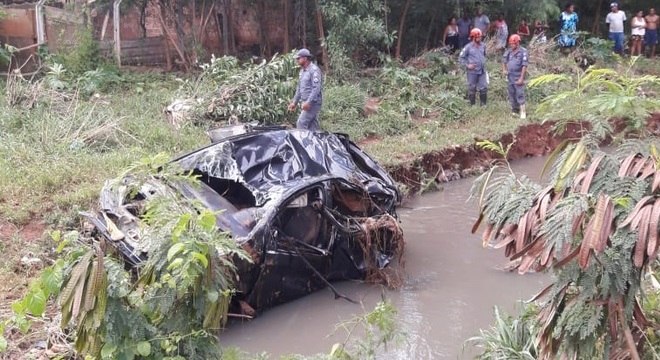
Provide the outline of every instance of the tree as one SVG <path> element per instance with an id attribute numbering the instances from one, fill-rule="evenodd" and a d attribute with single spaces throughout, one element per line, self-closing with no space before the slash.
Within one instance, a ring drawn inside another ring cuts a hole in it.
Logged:
<path id="1" fill-rule="evenodd" d="M 405 28 L 405 20 L 411 5 L 412 0 L 406 0 L 405 4 L 403 8 L 403 11 L 400 18 L 397 42 L 395 53 L 395 58 L 400 59 L 401 55 L 401 46 L 404 32 Z"/>
<path id="2" fill-rule="evenodd" d="M 473 194 L 479 197 L 480 216 L 473 230 L 483 221 L 486 225 L 482 238 L 485 247 L 505 248 L 505 253 L 519 273 L 546 270 L 554 272 L 553 283 L 537 295 L 534 299 L 545 298 L 538 316 L 539 328 L 537 336 L 541 359 L 550 359 L 559 354 L 578 359 L 601 357 L 639 359 L 644 349 L 644 331 L 655 326 L 645 315 L 640 305 L 643 279 L 649 267 L 653 266 L 659 250 L 660 194 L 660 150 L 657 140 L 626 142 L 614 154 L 599 151 L 600 141 L 612 134 L 609 117 L 627 113 L 629 101 L 637 101 L 642 110 L 630 117 L 647 116 L 650 111 L 660 108 L 660 101 L 643 95 L 644 89 L 659 89 L 659 77 L 620 73 L 592 68 L 577 80 L 575 89 L 553 95 L 544 100 L 541 109 L 552 115 L 551 106 L 571 101 L 583 110 L 558 120 L 560 130 L 570 124 L 582 127 L 583 136 L 578 142 L 560 147 L 548 161 L 552 166 L 550 180 L 542 186 L 524 177 L 519 178 L 506 166 L 497 166 L 476 181 Z M 485 147 L 506 156 L 507 150 L 500 144 L 484 142 Z M 543 76 L 529 85 L 548 84 L 555 76 Z M 572 120 L 583 114 L 590 114 L 583 123 Z M 632 122 L 634 133 L 644 132 Z"/>
<path id="3" fill-rule="evenodd" d="M 322 18 L 322 26 L 325 31 L 323 49 L 327 51 L 327 60 L 329 64 L 329 71 L 333 72 L 335 78 L 341 80 L 353 76 L 356 66 L 377 62 L 380 52 L 388 47 L 391 38 L 385 30 L 384 15 L 387 10 L 384 6 L 382 0 L 357 0 L 348 2 L 339 0 L 317 0 L 320 6 Z"/>

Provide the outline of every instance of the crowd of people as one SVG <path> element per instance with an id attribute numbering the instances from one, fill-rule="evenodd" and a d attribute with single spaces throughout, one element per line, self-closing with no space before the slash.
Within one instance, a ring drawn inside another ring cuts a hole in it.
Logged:
<path id="1" fill-rule="evenodd" d="M 451 17 L 444 30 L 441 43 L 452 53 L 461 50 L 469 41 L 470 31 L 475 28 L 479 29 L 484 36 L 490 36 L 495 39 L 497 49 L 504 51 L 510 34 L 509 27 L 503 15 L 499 14 L 493 22 L 481 8 L 477 8 L 475 15 L 471 19 L 468 13 L 464 12 L 461 18 Z M 640 9 L 630 21 L 630 55 L 635 56 L 645 54 L 649 57 L 655 57 L 656 46 L 658 41 L 657 31 L 659 19 L 655 9 L 651 8 L 646 14 Z M 576 46 L 579 18 L 573 3 L 566 3 L 559 17 L 559 32 L 557 38 L 557 45 L 565 52 Z M 624 51 L 626 15 L 617 2 L 611 2 L 610 11 L 604 19 L 609 29 L 609 39 L 614 42 L 613 52 L 623 55 Z M 520 36 L 523 43 L 527 42 L 534 38 L 537 43 L 547 43 L 547 32 L 549 28 L 544 21 L 536 19 L 532 25 L 523 19 L 517 28 L 515 33 Z"/>
<path id="2" fill-rule="evenodd" d="M 509 35 L 509 29 L 503 15 L 499 15 L 495 21 L 491 23 L 487 15 L 479 8 L 471 22 L 466 14 L 459 20 L 452 18 L 443 35 L 444 45 L 450 47 L 452 52 L 460 49 L 459 62 L 465 68 L 467 76 L 467 93 L 470 104 L 475 105 L 477 92 L 482 106 L 486 106 L 489 81 L 488 72 L 486 68 L 486 47 L 481 40 L 488 34 L 493 37 L 496 49 L 503 51 L 502 70 L 507 80 L 509 102 L 513 113 L 523 119 L 526 117 L 525 104 L 525 80 L 528 63 L 528 52 L 520 43 L 532 36 L 529 26 L 525 20 L 521 21 L 516 33 Z M 630 54 L 634 56 L 643 54 L 642 44 L 644 44 L 649 57 L 654 57 L 657 37 L 658 16 L 652 8 L 646 16 L 639 10 L 631 21 Z M 576 46 L 579 18 L 573 3 L 567 3 L 559 17 L 560 26 L 557 41 L 559 47 L 565 52 Z M 605 20 L 609 27 L 609 38 L 614 44 L 613 51 L 623 56 L 624 49 L 626 14 L 619 9 L 619 3 L 612 2 Z M 546 32 L 549 27 L 537 19 L 534 24 L 533 36 L 537 42 L 547 42 Z"/>
<path id="3" fill-rule="evenodd" d="M 469 103 L 475 106 L 478 92 L 480 105 L 486 106 L 489 78 L 486 67 L 487 55 L 486 46 L 481 40 L 488 35 L 494 39 L 496 49 L 502 54 L 502 70 L 507 80 L 509 102 L 513 113 L 523 119 L 526 117 L 525 102 L 525 81 L 528 63 L 528 52 L 521 44 L 532 39 L 539 43 L 547 43 L 547 32 L 550 27 L 540 20 L 535 20 L 532 31 L 526 20 L 522 20 L 514 33 L 510 35 L 508 25 L 502 13 L 492 22 L 481 8 L 477 8 L 475 15 L 472 19 L 464 12 L 461 18 L 451 17 L 445 28 L 442 37 L 443 45 L 453 53 L 460 50 L 459 61 L 466 71 L 467 79 L 467 92 Z M 318 118 L 322 102 L 322 75 L 320 69 L 312 61 L 312 56 L 308 49 L 301 49 L 295 56 L 296 60 L 301 68 L 297 87 L 294 97 L 288 106 L 288 111 L 295 111 L 300 104 L 301 111 L 297 123 L 298 128 L 316 131 L 320 129 Z M 640 9 L 630 21 L 630 55 L 637 56 L 646 52 L 648 57 L 654 58 L 657 42 L 657 31 L 659 19 L 655 9 L 651 8 L 646 15 Z M 559 33 L 557 37 L 557 45 L 565 52 L 569 52 L 577 44 L 579 17 L 573 4 L 568 2 L 559 16 Z M 624 51 L 626 15 L 617 2 L 612 2 L 605 21 L 609 28 L 609 38 L 614 44 L 613 51 L 623 56 Z"/>

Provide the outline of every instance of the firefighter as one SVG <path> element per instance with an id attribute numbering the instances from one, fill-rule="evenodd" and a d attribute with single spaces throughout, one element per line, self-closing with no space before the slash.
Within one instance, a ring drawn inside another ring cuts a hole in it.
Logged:
<path id="1" fill-rule="evenodd" d="M 528 65 L 528 51 L 520 45 L 521 37 L 517 34 L 512 34 L 508 40 L 509 48 L 504 52 L 502 63 L 503 72 L 507 78 L 508 86 L 508 95 L 512 110 L 516 117 L 519 113 L 521 119 L 526 119 L 525 98 L 525 78 Z"/>
<path id="2" fill-rule="evenodd" d="M 468 94 L 468 98 L 471 105 L 475 105 L 476 101 L 476 92 L 479 91 L 480 105 L 485 106 L 487 102 L 488 78 L 486 67 L 486 48 L 482 41 L 482 34 L 481 30 L 477 28 L 473 28 L 470 32 L 470 42 L 462 50 L 459 56 L 459 61 L 462 66 L 465 66 L 467 72 Z"/>

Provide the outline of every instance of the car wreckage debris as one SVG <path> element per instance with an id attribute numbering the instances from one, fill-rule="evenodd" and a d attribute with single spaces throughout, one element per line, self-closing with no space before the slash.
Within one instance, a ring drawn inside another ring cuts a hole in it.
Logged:
<path id="1" fill-rule="evenodd" d="M 107 182 L 101 192 L 99 212 L 83 214 L 93 226 L 93 237 L 110 245 L 121 257 L 128 268 L 138 268 L 148 257 L 148 226 L 142 217 L 147 203 L 158 197 L 183 198 L 200 206 L 190 212 L 206 209 L 215 212 L 217 230 L 225 232 L 248 254 L 252 261 L 232 258 L 236 269 L 235 292 L 232 299 L 233 308 L 241 316 L 252 316 L 255 312 L 305 295 L 328 286 L 337 297 L 355 302 L 334 288 L 332 281 L 358 279 L 399 287 L 401 283 L 400 266 L 388 266 L 393 260 L 400 262 L 406 244 L 396 213 L 400 195 L 393 180 L 386 171 L 344 135 L 274 127 L 251 127 L 245 131 L 225 131 L 229 136 L 171 161 L 184 173 L 191 174 L 199 180 L 196 184 L 167 179 L 157 174 L 141 182 L 129 174 L 114 182 Z"/>

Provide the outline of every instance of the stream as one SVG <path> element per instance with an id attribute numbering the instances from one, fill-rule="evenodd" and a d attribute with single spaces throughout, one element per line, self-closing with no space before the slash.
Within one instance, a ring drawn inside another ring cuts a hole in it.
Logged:
<path id="1" fill-rule="evenodd" d="M 504 312 L 515 315 L 521 308 L 519 300 L 530 298 L 548 282 L 548 275 L 538 274 L 521 275 L 497 269 L 507 263 L 502 251 L 482 248 L 479 232 L 473 235 L 470 231 L 477 214 L 476 202 L 466 202 L 473 179 L 469 178 L 445 184 L 443 191 L 426 194 L 406 203 L 398 210 L 407 242 L 404 259 L 405 263 L 406 280 L 402 290 L 388 291 L 379 286 L 350 282 L 335 284 L 338 290 L 363 304 L 356 305 L 340 299 L 335 300 L 330 290 L 324 289 L 308 296 L 263 312 L 254 320 L 234 323 L 219 336 L 222 346 L 235 346 L 250 353 L 268 352 L 275 359 L 286 354 L 310 355 L 329 351 L 333 344 L 344 340 L 347 334 L 343 329 L 335 330 L 337 324 L 369 311 L 384 296 L 392 301 L 398 312 L 397 318 L 400 329 L 405 335 L 405 341 L 382 356 L 383 359 L 471 359 L 477 352 L 473 346 L 463 346 L 466 339 L 479 334 L 479 329 L 489 327 L 493 322 L 493 310 L 496 305 Z M 512 166 L 516 172 L 537 180 L 545 158 L 531 158 L 518 161 Z"/>

